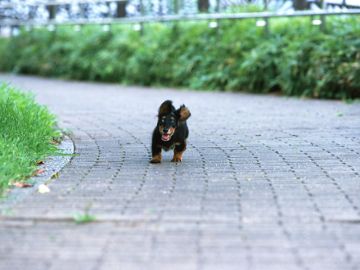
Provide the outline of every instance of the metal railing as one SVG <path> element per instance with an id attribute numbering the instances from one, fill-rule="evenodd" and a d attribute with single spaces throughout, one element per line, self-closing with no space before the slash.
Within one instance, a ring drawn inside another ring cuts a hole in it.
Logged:
<path id="1" fill-rule="evenodd" d="M 8 2 L 0 1 L 0 19 L 35 20 L 40 20 L 44 21 L 56 19 L 61 20 L 65 19 L 90 18 L 107 18 L 157 16 L 180 15 L 193 15 L 201 13 L 230 13 L 238 11 L 251 5 L 256 5 L 258 9 L 264 11 L 281 9 L 284 5 L 291 9 L 291 1 L 297 2 L 298 1 L 305 3 L 308 8 L 311 6 L 325 7 L 324 0 L 30 0 L 13 0 Z M 285 4 L 290 2 L 290 6 Z"/>
<path id="2" fill-rule="evenodd" d="M 39 1 L 27 2 L 21 3 L 22 5 L 31 6 L 41 6 L 39 5 L 52 6 L 70 5 L 79 4 L 93 4 L 100 3 L 121 2 L 125 2 L 128 0 L 55 0 L 51 1 Z M 7 2 L 5 3 L 0 3 L 0 8 L 15 8 L 19 6 L 19 3 L 13 3 Z"/>
<path id="3" fill-rule="evenodd" d="M 31 20 L 27 21 L 15 20 L 0 20 L 0 26 L 35 26 L 58 25 L 73 25 L 96 24 L 104 25 L 104 24 L 139 23 L 164 22 L 189 21 L 233 20 L 250 19 L 261 19 L 268 20 L 272 18 L 287 17 L 324 17 L 329 16 L 360 15 L 360 9 L 351 9 L 353 10 L 339 11 L 305 11 L 283 12 L 264 12 L 242 13 L 226 13 L 204 14 L 180 15 L 150 16 L 133 17 L 123 18 L 111 18 L 89 19 L 73 19 L 66 21 L 59 21 L 55 20 L 41 21 Z"/>
<path id="4" fill-rule="evenodd" d="M 185 14 L 165 15 L 137 16 L 131 17 L 121 16 L 98 18 L 71 18 L 64 20 L 57 20 L 55 16 L 51 16 L 51 8 L 49 11 L 49 18 L 43 20 L 33 19 L 26 20 L 16 19 L 0 19 L 0 30 L 8 27 L 8 35 L 13 35 L 18 32 L 18 28 L 24 26 L 28 29 L 35 27 L 40 27 L 47 26 L 50 31 L 54 30 L 55 26 L 64 25 L 75 25 L 77 30 L 82 25 L 88 24 L 93 25 L 106 25 L 103 29 L 110 30 L 109 25 L 118 24 L 134 24 L 134 30 L 141 31 L 143 28 L 143 24 L 155 22 L 167 22 L 190 21 L 209 21 L 209 27 L 214 28 L 218 27 L 218 23 L 222 20 L 234 20 L 257 19 L 256 25 L 260 27 L 264 27 L 265 31 L 269 31 L 270 20 L 273 18 L 288 17 L 310 17 L 313 25 L 319 25 L 321 29 L 325 29 L 326 16 L 349 16 L 360 15 L 360 9 L 336 10 L 337 11 L 321 10 L 314 10 L 278 12 L 272 12 L 266 11 L 262 12 L 242 13 L 207 13 Z M 56 0 L 52 2 L 46 1 L 38 1 L 30 5 L 35 5 L 43 4 L 47 7 L 55 7 L 59 5 L 76 4 L 113 3 L 122 4 L 122 9 L 129 0 L 77 0 L 73 1 L 67 0 Z M 258 0 L 268 4 L 270 0 Z M 7 4 L 3 3 L 0 8 Z M 144 0 L 139 0 L 140 4 Z"/>

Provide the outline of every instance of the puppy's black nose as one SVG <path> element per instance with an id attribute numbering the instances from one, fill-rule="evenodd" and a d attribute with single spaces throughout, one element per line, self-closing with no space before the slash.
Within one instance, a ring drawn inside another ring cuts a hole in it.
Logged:
<path id="1" fill-rule="evenodd" d="M 168 133 L 168 129 L 164 128 L 163 131 L 164 133 Z"/>

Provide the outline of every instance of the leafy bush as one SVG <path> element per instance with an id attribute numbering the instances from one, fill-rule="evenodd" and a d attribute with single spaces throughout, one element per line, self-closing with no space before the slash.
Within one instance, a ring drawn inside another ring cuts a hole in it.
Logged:
<path id="1" fill-rule="evenodd" d="M 56 147 L 51 143 L 54 138 L 60 135 L 54 128 L 55 122 L 54 116 L 50 114 L 46 108 L 35 103 L 32 97 L 28 94 L 21 93 L 3 83 L 0 87 L 0 181 L 0 194 L 7 188 L 10 181 L 21 180 L 30 175 L 36 168 L 36 162 L 41 160 L 48 155 L 56 152 Z"/>
<path id="2" fill-rule="evenodd" d="M 337 35 L 335 36 L 329 35 L 325 36 L 323 42 L 314 48 L 314 52 L 312 55 L 312 64 L 309 71 L 315 79 L 314 92 L 314 96 L 331 98 L 333 97 L 337 98 L 360 97 L 360 28 L 357 21 L 355 21 L 345 23 L 337 28 Z"/>
<path id="3" fill-rule="evenodd" d="M 239 66 L 237 76 L 228 85 L 228 89 L 233 90 L 242 90 L 254 92 L 269 92 L 278 88 L 278 62 L 281 55 L 280 50 L 282 41 L 273 39 L 270 43 L 266 41 L 254 49 L 246 53 L 243 60 Z M 263 74 L 260 76 L 255 76 L 255 74 Z"/>
<path id="4" fill-rule="evenodd" d="M 112 26 L 111 31 L 105 32 L 98 26 L 85 26 L 78 33 L 68 26 L 58 27 L 53 33 L 43 29 L 38 29 L 27 32 L 23 31 L 18 37 L 0 40 L 0 70 L 63 77 L 72 79 L 110 81 L 131 84 L 189 87 L 195 89 L 210 89 L 258 92 L 265 93 L 275 91 L 288 95 L 330 98 L 351 98 L 360 97 L 360 22 L 360 18 L 328 17 L 326 31 L 321 31 L 318 26 L 312 26 L 307 18 L 280 18 L 271 20 L 268 35 L 263 28 L 255 27 L 255 20 L 225 20 L 219 22 L 220 26 L 215 29 L 209 28 L 207 22 L 181 22 L 162 24 L 146 24 L 142 32 L 133 31 L 131 26 L 118 25 Z"/>

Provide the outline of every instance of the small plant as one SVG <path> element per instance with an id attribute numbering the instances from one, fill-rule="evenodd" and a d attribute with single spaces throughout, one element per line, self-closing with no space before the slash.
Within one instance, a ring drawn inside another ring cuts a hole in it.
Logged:
<path id="1" fill-rule="evenodd" d="M 89 212 L 91 207 L 91 203 L 89 203 L 85 208 L 83 213 L 78 213 L 74 214 L 73 218 L 76 224 L 83 224 L 93 222 L 97 219 L 96 218 L 95 216 L 90 214 Z"/>
<path id="2" fill-rule="evenodd" d="M 337 112 L 337 114 L 335 114 L 339 117 L 342 117 L 343 115 L 343 113 L 341 112 Z"/>
<path id="3" fill-rule="evenodd" d="M 78 213 L 73 216 L 73 218 L 76 224 L 83 224 L 93 222 L 97 219 L 96 218 L 95 216 L 88 213 L 89 212 L 86 212 L 82 213 Z"/>

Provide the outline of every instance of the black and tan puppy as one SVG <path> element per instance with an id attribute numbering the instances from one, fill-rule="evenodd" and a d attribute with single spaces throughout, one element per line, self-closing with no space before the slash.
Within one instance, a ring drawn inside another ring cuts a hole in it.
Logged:
<path id="1" fill-rule="evenodd" d="M 161 105 L 159 109 L 157 126 L 155 128 L 153 132 L 152 141 L 152 156 L 151 163 L 160 163 L 162 158 L 161 154 L 162 148 L 166 151 L 174 148 L 174 154 L 172 162 L 181 162 L 183 153 L 186 148 L 186 140 L 189 134 L 189 131 L 187 126 L 186 121 L 191 115 L 189 109 L 183 104 L 177 111 L 170 100 L 165 100 Z"/>

